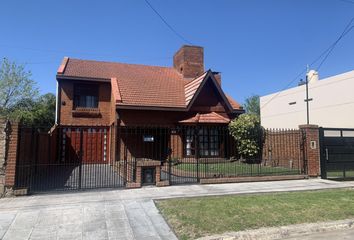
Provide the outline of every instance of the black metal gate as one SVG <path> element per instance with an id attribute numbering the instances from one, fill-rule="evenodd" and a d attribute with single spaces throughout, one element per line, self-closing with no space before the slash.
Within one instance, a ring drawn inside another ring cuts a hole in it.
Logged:
<path id="1" fill-rule="evenodd" d="M 180 126 L 163 132 L 168 135 L 164 139 L 169 141 L 164 146 L 169 148 L 170 152 L 166 159 L 162 159 L 161 180 L 169 180 L 170 185 L 181 184 L 197 183 L 204 179 L 247 177 L 274 176 L 285 175 L 299 175 L 306 174 L 306 160 L 304 154 L 304 143 L 307 139 L 303 131 L 288 129 L 268 129 L 264 131 L 264 135 L 256 139 L 259 147 L 258 154 L 252 158 L 244 159 L 238 151 L 238 144 L 230 134 L 227 126 Z"/>
<path id="2" fill-rule="evenodd" d="M 348 180 L 354 179 L 354 129 L 338 128 L 320 128 L 321 160 L 321 177 L 325 179 L 329 179 Z"/>
<path id="3" fill-rule="evenodd" d="M 22 127 L 19 132 L 19 138 L 16 169 L 16 188 L 27 188 L 29 192 L 37 192 L 59 190 L 72 190 L 98 188 L 110 188 L 123 187 L 125 183 L 125 179 L 121 176 L 120 165 L 112 161 L 113 154 L 110 150 L 110 138 L 111 131 L 110 127 L 59 127 L 50 133 L 39 128 L 30 128 Z"/>
<path id="4" fill-rule="evenodd" d="M 172 185 L 179 184 L 198 183 L 206 179 L 292 175 L 299 175 L 306 174 L 306 160 L 304 156 L 304 146 L 305 136 L 301 130 L 291 130 L 269 129 L 256 134 L 253 139 L 257 145 L 257 153 L 251 157 L 244 157 L 240 152 L 240 145 L 230 133 L 227 126 L 207 125 L 189 125 L 176 127 L 160 126 L 135 126 L 87 127 L 61 126 L 50 132 L 37 128 L 21 128 L 19 134 L 16 170 L 16 188 L 26 188 L 31 192 L 38 192 L 56 190 L 72 190 L 96 188 L 114 188 L 136 186 L 143 183 L 150 183 L 163 184 L 167 182 Z"/>

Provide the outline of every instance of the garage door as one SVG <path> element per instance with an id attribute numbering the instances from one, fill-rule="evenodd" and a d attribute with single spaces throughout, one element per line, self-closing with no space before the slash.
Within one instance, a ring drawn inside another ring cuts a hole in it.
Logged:
<path id="1" fill-rule="evenodd" d="M 321 155 L 321 174 L 322 178 L 329 179 L 338 179 L 349 180 L 354 179 L 354 129 L 336 128 L 320 128 Z"/>

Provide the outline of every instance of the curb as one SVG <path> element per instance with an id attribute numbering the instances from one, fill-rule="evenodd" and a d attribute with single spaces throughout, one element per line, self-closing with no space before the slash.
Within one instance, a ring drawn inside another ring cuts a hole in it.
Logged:
<path id="1" fill-rule="evenodd" d="M 338 230 L 343 230 L 354 229 L 354 219 L 348 219 L 344 220 L 341 220 L 329 222 L 310 223 L 285 226 L 280 227 L 262 228 L 254 230 L 248 230 L 237 232 L 233 232 L 225 233 L 220 235 L 216 235 L 199 238 L 197 240 L 270 240 L 288 238 L 293 237 L 297 237 L 311 234 L 327 232 Z"/>

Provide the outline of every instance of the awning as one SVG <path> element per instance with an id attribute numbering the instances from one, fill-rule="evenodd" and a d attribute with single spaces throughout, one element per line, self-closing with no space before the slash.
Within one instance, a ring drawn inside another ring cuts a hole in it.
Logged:
<path id="1" fill-rule="evenodd" d="M 211 113 L 198 113 L 190 118 L 179 121 L 179 123 L 211 123 L 228 124 L 230 121 L 231 120 L 227 117 L 222 116 L 214 112 L 209 112 Z"/>

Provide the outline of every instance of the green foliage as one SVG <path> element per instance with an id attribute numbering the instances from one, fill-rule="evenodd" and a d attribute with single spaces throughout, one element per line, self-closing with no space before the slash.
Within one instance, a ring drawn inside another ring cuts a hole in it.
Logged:
<path id="1" fill-rule="evenodd" d="M 14 119 L 20 121 L 25 125 L 30 125 L 40 127 L 50 127 L 54 125 L 55 117 L 55 107 L 56 99 L 54 94 L 49 93 L 44 95 L 35 100 L 29 99 L 24 99 L 20 101 L 15 105 L 11 108 L 11 112 L 9 115 L 9 119 Z"/>
<path id="2" fill-rule="evenodd" d="M 26 125 L 34 125 L 44 127 L 49 127 L 53 126 L 55 119 L 55 96 L 49 93 L 42 96 L 38 97 L 39 93 L 36 86 L 36 82 L 31 79 L 31 71 L 26 71 L 24 65 L 18 64 L 5 58 L 0 64 L 0 116 L 12 120 L 20 121 Z"/>
<path id="3" fill-rule="evenodd" d="M 241 155 L 243 157 L 247 159 L 250 158 L 255 157 L 261 153 L 263 141 L 264 141 L 264 130 L 260 123 L 259 115 L 251 114 L 241 114 L 238 118 L 234 120 L 229 124 L 229 128 L 230 134 L 234 137 L 237 142 L 238 151 Z"/>
<path id="4" fill-rule="evenodd" d="M 260 116 L 260 99 L 258 95 L 254 95 L 249 97 L 245 100 L 244 106 L 244 110 L 245 108 L 246 113 L 250 114 L 254 114 L 258 116 Z"/>
<path id="5" fill-rule="evenodd" d="M 6 117 L 10 113 L 9 109 L 16 104 L 24 99 L 32 100 L 38 96 L 38 91 L 35 86 L 35 82 L 31 78 L 31 71 L 26 71 L 24 65 L 19 65 L 14 62 L 12 62 L 5 58 L 1 63 L 0 70 L 0 114 Z"/>

